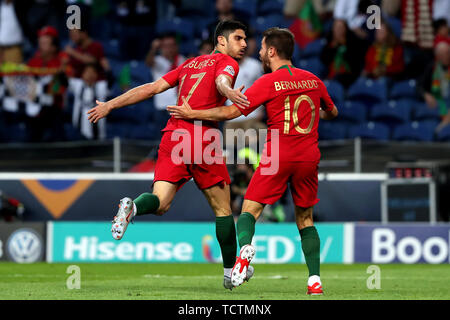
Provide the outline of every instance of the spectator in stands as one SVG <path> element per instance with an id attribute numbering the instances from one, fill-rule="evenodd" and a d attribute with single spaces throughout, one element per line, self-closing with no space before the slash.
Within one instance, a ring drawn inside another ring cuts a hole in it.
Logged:
<path id="1" fill-rule="evenodd" d="M 122 60 L 141 60 L 145 58 L 145 56 L 149 49 L 149 43 L 154 39 L 155 27 L 155 23 L 157 20 L 157 5 L 158 1 L 152 0 L 129 0 L 125 1 L 121 0 L 114 0 L 116 16 L 120 26 L 119 33 L 119 46 Z M 143 41 L 143 39 L 147 39 L 147 41 Z"/>
<path id="2" fill-rule="evenodd" d="M 435 48 L 435 59 L 426 69 L 421 80 L 421 88 L 424 99 L 429 108 L 439 108 L 439 111 L 442 118 L 441 126 L 450 122 L 450 114 L 449 112 L 450 108 L 449 104 L 450 100 L 450 45 L 444 41 L 440 41 Z"/>
<path id="3" fill-rule="evenodd" d="M 367 40 L 371 42 L 372 38 L 370 33 L 366 26 L 366 22 L 368 17 L 367 12 L 367 8 L 375 2 L 371 0 L 337 0 L 336 3 L 334 13 L 334 19 L 340 19 L 346 21 L 349 29 L 359 38 Z"/>
<path id="4" fill-rule="evenodd" d="M 312 0 L 312 2 L 315 12 L 320 16 L 322 21 L 324 21 L 324 18 L 329 18 L 332 14 L 336 5 L 336 0 Z M 311 0 L 286 0 L 283 9 L 283 13 L 287 19 L 290 19 L 298 17 L 298 15 L 307 3 L 307 2 Z"/>
<path id="5" fill-rule="evenodd" d="M 2 62 L 9 62 L 19 64 L 23 62 L 23 55 L 22 46 L 24 39 L 23 29 L 20 23 L 19 16 L 20 12 L 13 0 L 0 0 L 0 54 Z"/>
<path id="6" fill-rule="evenodd" d="M 37 45 L 36 40 L 35 34 L 41 29 L 45 26 L 51 26 L 63 33 L 64 28 L 67 28 L 66 23 L 64 17 L 66 13 L 67 6 L 65 2 L 60 0 L 27 0 L 28 6 L 26 9 L 26 18 L 29 30 L 30 35 L 33 35 L 29 39 L 33 45 L 33 46 Z M 84 12 L 81 13 L 84 15 Z"/>
<path id="7" fill-rule="evenodd" d="M 434 0 L 433 3 L 433 10 L 432 8 L 433 15 L 433 19 L 434 21 L 442 19 L 446 20 L 448 26 L 450 23 L 450 1 L 446 0 Z"/>
<path id="8" fill-rule="evenodd" d="M 55 141 L 63 137 L 63 117 L 64 97 L 67 86 L 60 73 L 65 72 L 68 61 L 68 55 L 64 52 L 60 51 L 58 33 L 56 29 L 50 26 L 46 26 L 38 32 L 38 49 L 32 58 L 28 61 L 28 66 L 33 68 L 34 73 L 42 77 L 50 77 L 50 80 L 45 81 L 44 92 L 52 97 L 51 102 L 42 108 L 33 126 L 33 141 Z"/>
<path id="9" fill-rule="evenodd" d="M 208 40 L 203 40 L 200 45 L 198 53 L 198 55 L 204 55 L 212 53 L 212 52 L 214 49 L 214 44 L 212 41 Z"/>
<path id="10" fill-rule="evenodd" d="M 209 24 L 205 30 L 203 30 L 202 34 L 202 38 L 205 39 L 212 39 L 214 34 L 215 28 L 220 21 L 228 20 L 232 20 L 236 18 L 233 12 L 233 0 L 216 0 L 216 12 L 215 21 Z"/>
<path id="11" fill-rule="evenodd" d="M 74 101 L 72 115 L 72 123 L 74 127 L 78 129 L 82 136 L 86 139 L 106 139 L 106 119 L 102 119 L 95 124 L 91 123 L 88 119 L 87 111 L 96 105 L 96 101 L 106 101 L 108 93 L 108 84 L 106 80 L 101 80 L 99 77 L 98 65 L 94 63 L 89 63 L 84 65 L 81 75 L 81 78 L 69 78 L 69 90 L 74 96 Z"/>
<path id="12" fill-rule="evenodd" d="M 349 87 L 361 73 L 364 64 L 365 46 L 360 39 L 355 36 L 353 32 L 349 30 L 346 21 L 338 19 L 334 21 L 331 31 L 327 38 L 327 43 L 322 52 L 320 57 L 325 66 L 328 68 L 328 79 L 334 79 L 340 82 L 345 87 Z"/>
<path id="13" fill-rule="evenodd" d="M 365 65 L 364 74 L 369 77 L 373 78 L 388 77 L 394 79 L 398 79 L 403 71 L 404 70 L 403 49 L 393 31 L 391 27 L 384 21 L 380 24 L 380 29 L 377 29 L 375 35 L 375 41 L 369 48 L 365 57 Z"/>
<path id="14" fill-rule="evenodd" d="M 179 54 L 178 44 L 174 33 L 164 33 L 152 42 L 151 48 L 146 57 L 146 63 L 151 69 L 153 79 L 157 80 L 158 79 L 170 71 L 176 68 L 183 63 L 186 59 L 183 55 Z M 172 88 L 162 93 L 157 95 L 154 97 L 155 113 L 155 122 L 159 125 L 161 129 L 165 126 L 167 121 L 170 117 L 166 109 L 167 105 L 175 104 L 177 100 L 177 88 Z"/>
<path id="15" fill-rule="evenodd" d="M 80 78 L 86 64 L 96 64 L 99 71 L 99 79 L 106 79 L 106 72 L 111 70 L 110 69 L 108 61 L 104 54 L 103 47 L 101 43 L 93 40 L 89 35 L 87 29 L 87 24 L 83 24 L 80 29 L 74 29 L 69 31 L 69 36 L 75 46 L 68 45 L 65 47 L 65 51 L 69 56 L 69 63 L 70 69 L 69 74 L 75 77 Z"/>
<path id="16" fill-rule="evenodd" d="M 403 19 L 402 35 L 401 40 L 414 44 L 423 49 L 431 49 L 433 46 L 432 9 L 432 2 L 427 0 L 403 0 L 401 9 L 402 11 L 402 21 Z"/>
<path id="17" fill-rule="evenodd" d="M 384 15 L 388 17 L 397 17 L 399 16 L 401 4 L 402 0 L 381 0 L 381 10 L 383 14 Z"/>
<path id="18" fill-rule="evenodd" d="M 335 2 L 335 0 L 286 0 L 283 10 L 286 21 L 290 21 L 289 30 L 294 34 L 295 40 L 298 46 L 303 49 L 310 43 L 319 38 L 324 28 L 329 27 L 332 19 Z"/>
<path id="19" fill-rule="evenodd" d="M 68 55 L 64 52 L 60 50 L 58 32 L 53 26 L 47 26 L 38 31 L 38 49 L 35 53 L 33 57 L 28 61 L 28 66 L 36 68 L 47 68 L 52 69 L 45 72 L 47 73 L 55 73 L 59 71 L 64 71 L 69 59 Z"/>
<path id="20" fill-rule="evenodd" d="M 447 20 L 442 18 L 433 22 L 434 34 L 435 35 L 434 42 L 435 47 L 440 41 L 444 41 L 450 44 L 450 32 Z"/>

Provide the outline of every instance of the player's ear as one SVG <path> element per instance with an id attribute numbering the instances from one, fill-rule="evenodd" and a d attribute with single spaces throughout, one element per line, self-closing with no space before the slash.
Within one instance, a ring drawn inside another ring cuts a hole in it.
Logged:
<path id="1" fill-rule="evenodd" d="M 227 41 L 225 36 L 221 35 L 219 36 L 218 36 L 217 40 L 219 45 L 225 46 Z"/>
<path id="2" fill-rule="evenodd" d="M 276 53 L 276 49 L 273 47 L 269 47 L 268 49 L 268 53 L 269 57 L 274 57 Z"/>

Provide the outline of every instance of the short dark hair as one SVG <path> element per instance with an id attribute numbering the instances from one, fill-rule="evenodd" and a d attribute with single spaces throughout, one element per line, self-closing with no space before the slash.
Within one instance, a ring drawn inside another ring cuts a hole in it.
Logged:
<path id="1" fill-rule="evenodd" d="M 242 23 L 238 21 L 234 20 L 225 20 L 220 22 L 219 22 L 216 27 L 214 35 L 214 46 L 216 46 L 218 42 L 217 40 L 218 36 L 223 36 L 228 40 L 229 35 L 235 31 L 239 29 L 243 30 L 246 34 L 247 30 L 247 27 Z"/>
<path id="2" fill-rule="evenodd" d="M 265 43 L 267 47 L 274 47 L 277 51 L 278 56 L 283 59 L 291 60 L 293 55 L 295 42 L 294 40 L 294 36 L 290 30 L 283 28 L 273 27 L 264 31 L 263 36 L 265 39 Z"/>
<path id="3" fill-rule="evenodd" d="M 163 32 L 158 35 L 158 38 L 160 39 L 171 38 L 175 38 L 173 39 L 177 40 L 177 33 L 173 31 L 165 31 L 167 32 Z"/>
<path id="4" fill-rule="evenodd" d="M 444 27 L 448 25 L 447 20 L 445 18 L 441 18 L 434 21 L 433 20 L 433 25 L 434 33 L 436 34 L 439 28 Z"/>
<path id="5" fill-rule="evenodd" d="M 90 68 L 94 69 L 97 74 L 99 71 L 99 66 L 98 64 L 93 62 L 89 62 L 89 63 L 84 64 L 82 69 L 83 71 L 83 73 L 86 69 Z"/>

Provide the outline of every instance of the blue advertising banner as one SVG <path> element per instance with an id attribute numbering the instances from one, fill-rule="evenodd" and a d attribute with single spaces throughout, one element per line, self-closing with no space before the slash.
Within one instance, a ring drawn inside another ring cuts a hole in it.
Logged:
<path id="1" fill-rule="evenodd" d="M 221 261 L 220 248 L 215 236 L 215 223 L 163 223 L 141 222 L 129 226 L 126 234 L 122 240 L 117 241 L 112 238 L 110 230 L 110 223 L 100 222 L 48 222 L 47 262 L 54 262 L 184 262 L 213 263 Z M 256 247 L 255 263 L 303 263 L 304 259 L 301 249 L 301 244 L 298 230 L 294 223 L 270 224 L 257 224 L 253 243 Z M 343 224 L 318 224 L 317 228 L 321 239 L 321 257 L 323 263 L 343 263 L 344 251 Z"/>
<path id="2" fill-rule="evenodd" d="M 450 225 L 410 224 L 370 225 L 360 225 L 356 224 L 354 228 L 354 262 L 359 263 L 404 263 L 408 264 L 417 263 L 427 263 L 434 264 L 450 262 L 449 250 L 450 246 Z"/>

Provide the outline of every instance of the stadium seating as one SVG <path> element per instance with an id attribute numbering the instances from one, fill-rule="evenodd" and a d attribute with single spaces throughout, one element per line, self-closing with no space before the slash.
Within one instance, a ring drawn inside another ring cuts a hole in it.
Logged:
<path id="1" fill-rule="evenodd" d="M 127 123 L 140 124 L 150 122 L 154 119 L 152 116 L 154 108 L 153 102 L 150 98 L 150 100 L 146 100 L 134 105 L 129 106 L 117 109 L 110 113 L 107 118 L 108 122 L 121 123 Z"/>
<path id="2" fill-rule="evenodd" d="M 203 32 L 208 29 L 208 27 L 214 23 L 214 18 L 210 17 L 201 17 L 201 19 L 195 17 L 190 17 L 189 20 L 193 24 L 194 28 L 194 34 L 195 38 L 200 39 L 204 38 Z M 212 30 L 209 31 L 212 32 Z M 197 51 L 198 50 L 194 51 L 197 52 Z"/>
<path id="3" fill-rule="evenodd" d="M 119 43 L 117 39 L 112 39 L 104 41 L 101 42 L 102 44 L 105 56 L 109 58 L 107 59 L 120 59 L 121 55 L 119 45 Z"/>
<path id="4" fill-rule="evenodd" d="M 134 60 L 130 62 L 130 75 L 132 83 L 133 88 L 134 87 L 134 83 L 138 85 L 144 84 L 152 81 L 151 70 L 145 63 L 144 61 L 138 61 Z"/>
<path id="5" fill-rule="evenodd" d="M 180 17 L 204 17 L 208 15 L 215 10 L 215 3 L 209 0 L 199 0 L 193 1 L 187 0 L 178 1 L 176 12 L 176 15 Z"/>
<path id="6" fill-rule="evenodd" d="M 260 0 L 258 3 L 257 11 L 259 16 L 271 15 L 272 14 L 277 14 L 281 15 L 283 12 L 284 4 L 285 0 Z"/>
<path id="7" fill-rule="evenodd" d="M 233 11 L 236 15 L 237 16 L 245 20 L 250 20 L 254 18 L 257 11 L 258 0 L 234 0 L 233 3 Z"/>
<path id="8" fill-rule="evenodd" d="M 421 141 L 450 141 L 449 125 L 435 135 L 433 126 L 441 119 L 439 108 L 429 108 L 418 95 L 418 82 L 414 79 L 399 81 L 388 79 L 371 79 L 360 76 L 347 90 L 336 80 L 323 80 L 329 93 L 339 110 L 339 117 L 334 122 L 320 121 L 319 130 L 321 139 L 340 139 L 358 137 L 383 140 L 390 139 Z M 165 13 L 163 18 L 157 17 L 154 33 L 175 32 L 181 39 L 179 46 L 180 53 L 186 56 L 198 53 L 198 45 L 207 36 L 205 30 L 211 27 L 216 20 L 215 9 L 215 1 L 207 0 L 192 1 L 184 0 Z M 109 23 L 108 17 L 103 20 L 95 21 L 91 27 L 93 39 L 102 43 L 105 55 L 108 59 L 115 80 L 110 92 L 110 99 L 123 93 L 119 83 L 120 74 L 125 66 L 129 67 L 131 88 L 152 81 L 151 69 L 142 61 L 125 61 L 120 46 L 121 24 Z M 285 0 L 233 0 L 233 11 L 237 19 L 247 21 L 259 48 L 262 33 L 269 27 L 288 27 L 290 22 L 283 15 Z M 152 126 L 157 124 L 152 113 L 154 109 L 153 99 L 138 104 L 116 110 L 108 116 L 108 136 L 116 135 L 126 137 L 149 139 L 154 133 Z M 319 58 L 326 43 L 325 34 L 332 29 L 333 20 L 323 21 L 323 31 L 320 38 L 308 44 L 302 49 L 296 44 L 292 61 L 296 67 L 309 71 L 322 79 L 326 77 L 327 69 Z M 12 121 L 16 125 L 5 124 L 0 127 L 0 140 L 25 141 L 28 133 L 22 118 Z M 401 35 L 401 20 L 391 17 L 385 17 L 397 36 Z M 79 139 L 79 133 L 68 124 L 65 130 L 68 139 Z M 72 98 L 69 94 L 66 100 L 67 106 L 64 110 L 66 120 L 71 118 Z M 406 64 L 411 58 L 411 53 L 417 52 L 404 47 Z M 70 41 L 65 33 L 61 39 L 62 49 Z M 258 49 L 253 56 L 259 58 Z M 174 13 L 175 17 L 169 19 Z"/>
<path id="9" fill-rule="evenodd" d="M 322 50 L 326 44 L 326 39 L 324 38 L 320 38 L 308 44 L 301 52 L 300 56 L 302 59 L 306 59 L 314 57 L 319 57 L 322 51 Z"/>
<path id="10" fill-rule="evenodd" d="M 387 20 L 388 25 L 389 24 L 397 38 L 401 38 L 401 35 L 402 23 L 400 19 L 394 17 L 386 16 L 387 17 L 383 17 Z"/>
<path id="11" fill-rule="evenodd" d="M 344 104 L 345 96 L 345 92 L 344 88 L 339 82 L 332 80 L 325 80 L 324 83 L 327 88 L 327 90 L 329 94 L 333 101 L 338 107 Z"/>
<path id="12" fill-rule="evenodd" d="M 343 121 L 324 121 L 320 120 L 319 123 L 318 131 L 320 140 L 327 140 L 346 139 L 347 137 L 347 130 L 349 125 L 347 122 Z"/>
<path id="13" fill-rule="evenodd" d="M 116 83 L 119 79 L 119 77 L 123 67 L 128 63 L 124 61 L 123 60 L 110 58 L 109 61 L 111 71 L 115 79 L 115 81 Z"/>
<path id="14" fill-rule="evenodd" d="M 193 35 L 195 30 L 194 25 L 188 18 L 175 17 L 175 19 L 158 21 L 156 27 L 157 34 L 165 33 L 170 32 L 174 32 L 181 35 L 183 39 L 188 41 L 192 40 Z"/>
<path id="15" fill-rule="evenodd" d="M 158 131 L 157 126 L 152 123 L 149 122 L 147 123 L 131 127 L 126 133 L 126 136 L 131 139 L 137 139 L 152 140 L 158 138 Z"/>
<path id="16" fill-rule="evenodd" d="M 349 121 L 356 124 L 365 122 L 367 119 L 367 109 L 365 105 L 359 102 L 347 101 L 346 101 L 341 105 L 337 105 L 339 112 L 338 118 L 344 120 Z"/>
<path id="17" fill-rule="evenodd" d="M 193 40 L 194 41 L 182 42 L 179 46 L 179 50 L 180 54 L 185 55 L 183 56 L 188 56 L 193 53 L 197 53 L 200 45 L 200 42 L 195 41 Z"/>
<path id="18" fill-rule="evenodd" d="M 64 131 L 65 139 L 69 141 L 83 140 L 84 139 L 79 130 L 72 125 L 72 123 L 65 123 L 64 126 Z"/>
<path id="19" fill-rule="evenodd" d="M 158 138 L 158 130 L 154 124 L 150 123 L 135 124 L 131 123 L 108 123 L 106 129 L 107 127 L 107 138 L 111 139 L 115 137 L 118 137 L 126 139 L 140 139 L 153 140 Z"/>
<path id="20" fill-rule="evenodd" d="M 26 125 L 24 122 L 20 122 L 16 123 L 12 123 L 6 124 L 5 125 L 2 129 L 3 141 L 6 142 L 10 143 L 19 142 L 27 142 L 27 141 L 29 137 Z"/>
<path id="21" fill-rule="evenodd" d="M 281 26 L 283 23 L 283 17 L 279 15 L 270 15 L 266 16 L 259 16 L 254 20 L 252 24 L 254 27 L 256 32 L 260 34 L 261 34 L 267 29 L 273 27 Z"/>
<path id="22" fill-rule="evenodd" d="M 386 125 L 382 123 L 372 122 L 368 122 L 350 127 L 349 132 L 349 138 L 354 138 L 359 137 L 364 139 L 381 140 L 388 140 L 390 137 L 390 128 Z"/>
<path id="23" fill-rule="evenodd" d="M 387 98 L 387 88 L 386 81 L 383 79 L 372 80 L 374 79 L 368 79 L 364 77 L 359 77 L 349 88 L 347 94 L 347 98 L 351 100 L 355 100 L 363 102 L 372 105 L 378 103 L 382 103 L 386 102 Z"/>
<path id="24" fill-rule="evenodd" d="M 429 120 L 439 121 L 440 119 L 440 115 L 438 107 L 434 108 L 431 108 L 427 106 L 424 102 L 417 102 L 415 103 L 414 114 L 414 120 L 420 121 Z"/>
<path id="25" fill-rule="evenodd" d="M 433 141 L 434 136 L 434 132 L 438 122 L 434 121 L 423 121 L 419 122 L 414 120 L 413 122 L 407 123 L 399 126 L 394 129 L 393 135 L 393 139 L 397 140 L 412 141 Z"/>
<path id="26" fill-rule="evenodd" d="M 392 100 L 387 103 L 378 104 L 372 107 L 370 116 L 371 120 L 389 123 L 405 123 L 410 121 L 411 109 L 410 105 L 404 102 Z"/>
<path id="27" fill-rule="evenodd" d="M 309 59 L 303 59 L 299 60 L 297 64 L 299 68 L 306 70 L 321 78 L 323 77 L 326 71 L 326 67 L 323 64 L 319 58 L 313 58 Z"/>
<path id="28" fill-rule="evenodd" d="M 394 83 L 390 92 L 389 97 L 391 99 L 416 99 L 418 98 L 417 93 L 417 85 L 416 80 L 412 79 L 408 80 Z"/>
<path id="29" fill-rule="evenodd" d="M 131 130 L 131 125 L 124 123 L 114 123 L 108 122 L 106 126 L 106 131 L 107 139 L 112 139 L 116 137 L 122 138 L 126 138 L 126 134 L 127 130 Z"/>

